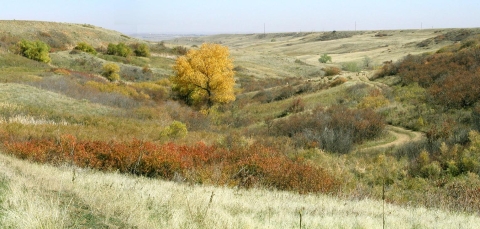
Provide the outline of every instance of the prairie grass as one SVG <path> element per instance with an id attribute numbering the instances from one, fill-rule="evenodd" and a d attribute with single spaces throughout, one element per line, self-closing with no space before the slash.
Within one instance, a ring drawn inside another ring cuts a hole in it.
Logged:
<path id="1" fill-rule="evenodd" d="M 0 153 L 0 188 L 4 190 L 0 195 L 0 224 L 7 228 L 83 228 L 104 227 L 169 228 L 298 228 L 300 215 L 302 215 L 302 228 L 382 228 L 382 202 L 367 199 L 361 200 L 344 200 L 323 195 L 302 195 L 286 192 L 257 189 L 248 190 L 206 186 L 195 186 L 140 177 L 135 177 L 111 173 L 104 173 L 67 166 L 57 168 L 46 165 L 32 164 Z M 476 228 L 480 223 L 480 216 L 455 212 L 449 212 L 433 209 L 406 207 L 385 204 L 385 228 Z"/>
<path id="2" fill-rule="evenodd" d="M 61 114 L 80 115 L 78 114 L 91 115 L 103 115 L 115 112 L 115 109 L 108 107 L 73 99 L 63 95 L 43 90 L 27 85 L 8 83 L 10 84 L 0 84 L 0 103 L 11 103 L 19 105 L 23 107 L 32 107 L 51 112 Z"/>

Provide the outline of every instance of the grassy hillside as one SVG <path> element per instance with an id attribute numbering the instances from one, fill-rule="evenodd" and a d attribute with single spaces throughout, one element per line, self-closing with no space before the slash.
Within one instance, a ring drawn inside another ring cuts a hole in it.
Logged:
<path id="1" fill-rule="evenodd" d="M 467 228 L 478 221 L 480 180 L 478 118 L 478 92 L 468 89 L 479 74 L 475 59 L 478 52 L 478 29 L 405 30 L 401 31 L 340 31 L 304 33 L 216 35 L 147 44 L 152 55 L 144 57 L 129 55 L 125 57 L 108 54 L 104 47 L 109 43 L 125 42 L 131 49 L 140 41 L 95 26 L 43 22 L 3 21 L 1 25 L 12 32 L 0 37 L 0 138 L 3 151 L 0 189 L 6 190 L 0 198 L 0 221 L 12 227 L 92 227 L 149 228 L 153 226 L 206 228 L 299 227 L 300 214 L 305 228 L 378 228 L 382 226 L 382 199 L 386 202 L 386 226 L 397 228 L 449 228 L 453 225 Z M 236 101 L 207 109 L 186 106 L 174 92 L 169 78 L 176 58 L 204 42 L 220 43 L 228 47 L 234 60 Z M 37 38 L 52 45 L 49 64 L 33 61 L 12 52 L 16 40 Z M 103 67 L 106 63 L 118 65 L 120 81 L 110 82 L 105 78 Z M 71 49 L 77 41 L 86 41 L 97 49 L 97 55 Z M 322 63 L 317 60 L 324 54 L 331 56 L 332 62 Z M 34 213 L 40 208 L 47 209 L 43 219 Z M 443 62 L 452 62 L 455 68 L 439 68 Z M 446 81 L 452 90 L 439 89 Z M 455 96 L 442 96 L 441 90 Z"/>
<path id="2" fill-rule="evenodd" d="M 57 22 L 30 21 L 13 20 L 0 20 L 0 30 L 2 34 L 0 37 L 0 43 L 2 47 L 13 44 L 22 39 L 37 40 L 43 41 L 55 49 L 70 49 L 76 46 L 78 42 L 86 42 L 93 45 L 94 47 L 107 46 L 110 42 L 114 43 L 123 42 L 131 42 L 136 39 L 127 36 L 121 33 L 92 25 L 86 24 L 61 23 Z"/>
<path id="3" fill-rule="evenodd" d="M 0 154 L 0 202 L 3 206 L 0 221 L 2 228 L 178 228 L 299 228 L 301 223 L 301 228 L 381 228 L 385 217 L 385 228 L 476 228 L 480 223 L 480 217 L 458 213 L 452 213 L 440 210 L 397 206 L 369 199 L 357 200 L 347 200 L 320 195 L 302 195 L 286 192 L 267 190 L 247 190 L 219 187 L 191 185 L 129 176 L 113 173 L 104 173 L 67 166 L 55 167 L 30 163 Z"/>

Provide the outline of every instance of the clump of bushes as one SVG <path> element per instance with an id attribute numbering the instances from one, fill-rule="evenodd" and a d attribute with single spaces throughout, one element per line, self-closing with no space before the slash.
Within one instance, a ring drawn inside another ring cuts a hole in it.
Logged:
<path id="1" fill-rule="evenodd" d="M 480 147 L 480 134 L 475 131 L 471 131 L 469 134 L 470 145 L 466 148 L 462 148 L 457 145 L 449 146 L 444 142 L 441 143 L 438 150 L 430 152 L 424 149 L 417 155 L 410 160 L 412 160 L 409 167 L 409 171 L 412 176 L 420 176 L 426 178 L 437 178 L 441 176 L 454 177 L 464 174 L 473 173 L 480 176 L 480 163 L 478 159 L 480 156 L 479 145 Z"/>
<path id="2" fill-rule="evenodd" d="M 329 85 L 331 87 L 335 87 L 340 85 L 348 81 L 345 77 L 338 77 L 332 81 Z"/>
<path id="3" fill-rule="evenodd" d="M 369 93 L 369 95 L 363 98 L 359 104 L 358 103 L 358 108 L 362 109 L 365 108 L 377 109 L 378 108 L 383 107 L 389 104 L 389 100 L 386 98 L 385 97 L 379 89 L 372 89 Z"/>
<path id="4" fill-rule="evenodd" d="M 385 125 L 383 118 L 370 109 L 350 109 L 344 106 L 337 105 L 326 109 L 322 107 L 318 107 L 313 110 L 312 114 L 300 114 L 292 115 L 287 118 L 281 119 L 273 122 L 270 129 L 270 134 L 276 136 L 286 136 L 291 138 L 295 141 L 301 141 L 306 146 L 310 146 L 314 145 L 320 148 L 331 152 L 346 153 L 350 151 L 354 144 L 363 142 L 365 140 L 372 139 L 378 136 L 382 133 Z"/>
<path id="5" fill-rule="evenodd" d="M 138 43 L 133 45 L 134 49 L 134 52 L 136 56 L 147 57 L 151 56 L 150 55 L 150 50 L 148 45 L 143 43 Z"/>
<path id="6" fill-rule="evenodd" d="M 129 56 L 132 52 L 131 48 L 126 45 L 126 44 L 121 42 L 116 45 L 110 42 L 107 48 L 107 54 L 109 55 L 113 55 L 125 57 Z"/>
<path id="7" fill-rule="evenodd" d="M 323 63 L 332 62 L 332 60 L 331 56 L 328 55 L 328 54 L 324 54 L 318 59 L 320 63 Z"/>
<path id="8" fill-rule="evenodd" d="M 359 72 L 361 71 L 361 67 L 356 63 L 358 62 L 347 62 L 342 64 L 342 70 L 353 72 Z"/>
<path id="9" fill-rule="evenodd" d="M 342 70 L 336 67 L 325 67 L 327 68 L 323 68 L 321 69 L 325 72 L 325 76 L 334 76 L 340 74 L 341 71 Z"/>
<path id="10" fill-rule="evenodd" d="M 75 48 L 73 49 L 78 50 L 85 52 L 95 55 L 97 54 L 97 51 L 89 44 L 85 42 L 79 42 Z"/>
<path id="11" fill-rule="evenodd" d="M 64 135 L 59 138 L 47 139 L 12 140 L 10 137 L 5 143 L 5 147 L 8 152 L 20 158 L 42 163 L 58 164 L 71 163 L 79 167 L 96 169 L 106 171 L 115 171 L 148 177 L 172 180 L 176 177 L 181 177 L 184 182 L 236 186 L 245 188 L 262 187 L 294 191 L 302 193 L 327 193 L 335 191 L 339 183 L 335 177 L 321 168 L 305 162 L 300 159 L 292 160 L 282 153 L 273 149 L 257 144 L 246 146 L 237 146 L 227 149 L 213 145 L 209 146 L 201 143 L 191 146 L 176 145 L 172 143 L 158 144 L 136 140 L 119 142 L 115 141 L 91 141 L 79 140 L 70 135 Z"/>
<path id="12" fill-rule="evenodd" d="M 104 64 L 102 69 L 103 69 L 102 75 L 110 81 L 117 81 L 121 78 L 120 77 L 118 73 L 120 72 L 120 68 L 117 64 L 111 63 L 108 63 Z"/>
<path id="13" fill-rule="evenodd" d="M 33 41 L 23 40 L 19 42 L 18 41 L 17 46 L 18 52 L 22 55 L 30 59 L 35 60 L 40 62 L 49 63 L 51 60 L 49 55 L 50 47 L 45 43 L 41 41 Z"/>
<path id="14" fill-rule="evenodd" d="M 181 46 L 177 46 L 175 47 L 170 51 L 173 53 L 179 55 L 186 55 L 188 51 L 189 50 L 185 47 Z"/>
<path id="15" fill-rule="evenodd" d="M 461 45 L 457 44 L 443 49 L 439 52 L 433 54 L 409 55 L 397 63 L 388 62 L 376 73 L 375 77 L 382 77 L 388 75 L 398 75 L 403 85 L 410 85 L 415 83 L 426 90 L 429 103 L 442 106 L 448 109 L 468 108 L 475 105 L 480 99 L 480 88 L 476 87 L 477 83 L 480 79 L 480 68 L 478 68 L 480 60 L 480 45 L 476 45 L 475 41 L 468 40 Z"/>
<path id="16" fill-rule="evenodd" d="M 185 138 L 188 132 L 186 124 L 183 123 L 179 121 L 173 121 L 170 125 L 163 129 L 160 134 L 161 137 L 176 138 Z"/>

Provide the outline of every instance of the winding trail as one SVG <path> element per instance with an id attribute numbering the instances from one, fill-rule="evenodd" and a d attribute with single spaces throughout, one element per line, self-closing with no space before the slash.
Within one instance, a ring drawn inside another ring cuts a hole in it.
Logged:
<path id="1" fill-rule="evenodd" d="M 386 125 L 386 129 L 389 133 L 395 137 L 395 140 L 390 142 L 385 143 L 369 147 L 359 149 L 359 151 L 371 150 L 392 147 L 402 145 L 409 142 L 413 142 L 418 141 L 426 137 L 424 133 L 410 130 L 398 126 Z M 374 73 L 371 71 L 367 71 L 367 76 L 358 75 L 351 73 L 348 75 L 353 81 L 366 83 L 378 89 L 382 90 L 382 87 L 387 87 L 389 86 L 379 82 L 372 81 L 368 78 Z"/>
<path id="2" fill-rule="evenodd" d="M 388 132 L 395 136 L 396 139 L 394 141 L 383 144 L 370 147 L 361 150 L 371 149 L 369 150 L 373 149 L 386 148 L 401 145 L 410 142 L 418 141 L 425 137 L 423 133 L 409 130 L 400 127 L 388 125 L 386 128 Z"/>
<path id="3" fill-rule="evenodd" d="M 425 137 L 424 133 L 408 130 L 404 128 L 396 126 L 387 125 L 386 127 L 386 131 L 395 138 L 393 141 L 384 142 L 380 142 L 380 143 L 372 146 L 368 146 L 359 148 L 355 151 L 360 152 L 364 152 L 372 150 L 376 150 L 385 149 L 387 148 L 399 146 L 409 142 L 413 142 L 421 140 Z"/>

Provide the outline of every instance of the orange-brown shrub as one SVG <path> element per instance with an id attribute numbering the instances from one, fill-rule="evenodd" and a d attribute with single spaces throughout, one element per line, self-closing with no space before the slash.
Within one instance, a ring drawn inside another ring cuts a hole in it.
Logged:
<path id="1" fill-rule="evenodd" d="M 334 67 L 327 67 L 322 69 L 324 72 L 325 70 L 325 76 L 332 76 L 340 74 L 341 70 L 340 68 Z"/>
<path id="2" fill-rule="evenodd" d="M 330 84 L 329 86 L 331 87 L 335 87 L 340 85 L 348 81 L 346 78 L 342 77 L 337 77 L 339 78 L 334 79 Z"/>
<path id="3" fill-rule="evenodd" d="M 9 138 L 4 143 L 6 150 L 17 157 L 43 163 L 59 164 L 70 163 L 80 167 L 85 167 L 107 171 L 116 171 L 150 177 L 157 177 L 171 180 L 180 177 L 185 181 L 193 183 L 211 183 L 221 185 L 236 185 L 248 188 L 258 186 L 295 191 L 302 193 L 319 192 L 323 193 L 335 191 L 338 181 L 323 169 L 312 165 L 302 160 L 293 160 L 276 150 L 257 144 L 246 147 L 234 147 L 228 150 L 214 145 L 209 146 L 202 143 L 191 146 L 177 145 L 173 143 L 157 144 L 134 139 L 128 142 L 104 141 L 80 141 L 71 135 L 64 135 L 58 139 L 42 139 L 16 140 Z"/>
<path id="4" fill-rule="evenodd" d="M 480 46 L 476 44 L 476 41 L 468 41 L 461 45 L 456 45 L 443 51 L 428 55 L 409 55 L 396 65 L 393 72 L 388 73 L 388 70 L 380 70 L 384 73 L 378 73 L 378 76 L 398 73 L 401 78 L 402 84 L 407 85 L 416 82 L 422 87 L 427 89 L 430 101 L 436 104 L 455 109 L 469 107 L 473 106 L 480 98 L 480 89 L 476 86 L 480 76 Z M 392 67 L 388 64 L 381 69 L 389 69 Z"/>

